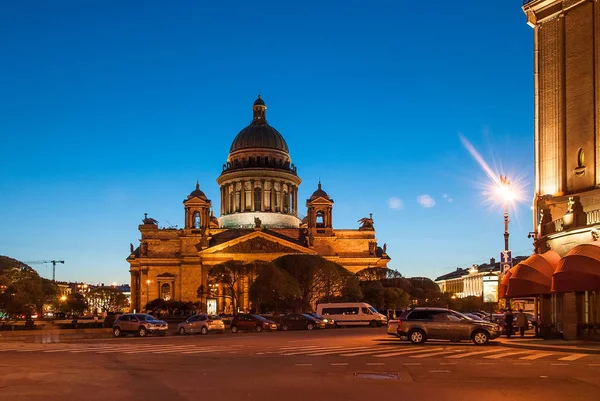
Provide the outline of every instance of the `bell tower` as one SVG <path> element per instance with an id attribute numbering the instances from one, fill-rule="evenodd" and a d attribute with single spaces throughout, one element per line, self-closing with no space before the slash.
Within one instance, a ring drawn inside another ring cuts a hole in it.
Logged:
<path id="1" fill-rule="evenodd" d="M 334 201 L 330 197 L 322 188 L 321 182 L 319 180 L 318 188 L 306 202 L 307 208 L 307 224 L 310 236 L 333 236 L 332 211 Z"/>
<path id="2" fill-rule="evenodd" d="M 199 188 L 199 184 L 197 181 L 195 190 L 191 192 L 183 202 L 185 210 L 185 229 L 207 229 L 210 227 L 211 217 L 211 202 Z"/>

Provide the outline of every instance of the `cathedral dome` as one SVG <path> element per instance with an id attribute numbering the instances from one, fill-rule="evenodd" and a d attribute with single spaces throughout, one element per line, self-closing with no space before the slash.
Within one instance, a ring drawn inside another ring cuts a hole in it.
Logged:
<path id="1" fill-rule="evenodd" d="M 266 105 L 259 95 L 253 105 L 253 121 L 246 127 L 240 131 L 233 141 L 230 149 L 230 153 L 244 149 L 256 148 L 273 149 L 289 153 L 288 147 L 282 135 L 274 128 L 267 123 L 266 118 Z"/>
<path id="2" fill-rule="evenodd" d="M 289 153 L 288 147 L 282 135 L 277 130 L 266 123 L 256 125 L 254 121 L 250 125 L 241 130 L 235 138 L 230 149 L 230 153 L 243 149 L 254 148 L 263 148 L 274 149 Z"/>

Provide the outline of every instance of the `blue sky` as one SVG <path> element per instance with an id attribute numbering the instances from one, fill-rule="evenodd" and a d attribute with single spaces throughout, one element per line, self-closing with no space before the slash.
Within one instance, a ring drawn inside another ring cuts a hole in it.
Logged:
<path id="1" fill-rule="evenodd" d="M 357 220 L 373 212 L 379 244 L 387 243 L 392 267 L 409 276 L 436 276 L 458 267 L 486 262 L 503 248 L 502 211 L 485 203 L 481 184 L 490 181 L 460 143 L 459 133 L 467 137 L 490 163 L 525 178 L 527 197 L 511 215 L 511 248 L 515 254 L 531 254 L 531 204 L 533 177 L 533 111 L 532 34 L 517 0 L 465 1 L 460 7 L 441 0 L 427 3 L 390 1 L 258 2 L 135 1 L 111 4 L 102 1 L 6 2 L 2 5 L 0 53 L 0 253 L 22 260 L 64 259 L 66 264 L 58 266 L 57 279 L 97 282 L 128 282 L 128 243 L 138 244 L 137 226 L 146 211 L 163 225 L 183 225 L 182 201 L 198 180 L 218 212 L 219 189 L 215 182 L 234 136 L 252 120 L 251 105 L 260 90 L 268 107 L 267 120 L 284 135 L 301 178 L 300 199 L 308 198 L 321 178 L 324 188 L 335 200 L 333 220 L 335 228 L 358 228 Z M 51 266 L 38 265 L 41 275 L 51 276 Z"/>

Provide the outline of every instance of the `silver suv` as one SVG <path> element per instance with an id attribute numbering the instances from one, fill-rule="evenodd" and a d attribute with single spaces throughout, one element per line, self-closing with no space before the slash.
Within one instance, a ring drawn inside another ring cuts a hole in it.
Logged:
<path id="1" fill-rule="evenodd" d="M 495 339 L 501 335 L 501 329 L 499 325 L 490 322 L 473 320 L 458 312 L 444 308 L 425 308 L 419 307 L 403 312 L 397 320 L 390 320 L 387 332 L 391 335 L 395 335 L 403 339 L 407 339 L 416 344 L 420 344 L 429 339 L 442 339 L 454 341 L 466 340 L 470 340 L 477 345 L 483 345 L 488 343 L 490 339 Z"/>
<path id="2" fill-rule="evenodd" d="M 115 337 L 119 337 L 131 333 L 141 337 L 145 337 L 149 334 L 156 333 L 162 336 L 166 335 L 168 330 L 168 324 L 164 321 L 158 320 L 151 315 L 145 314 L 122 314 L 113 322 L 113 332 Z"/>

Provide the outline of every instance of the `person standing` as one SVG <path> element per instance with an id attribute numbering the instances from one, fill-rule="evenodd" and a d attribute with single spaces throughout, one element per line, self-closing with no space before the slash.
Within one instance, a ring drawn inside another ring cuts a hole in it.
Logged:
<path id="1" fill-rule="evenodd" d="M 517 325 L 519 329 L 520 336 L 523 337 L 526 329 L 528 325 L 528 321 L 527 317 L 524 312 L 523 309 L 519 309 L 519 313 L 517 316 Z"/>
<path id="2" fill-rule="evenodd" d="M 512 333 L 513 331 L 514 315 L 511 308 L 508 308 L 505 313 L 504 317 L 504 321 L 506 333 L 507 338 L 511 338 Z"/>

